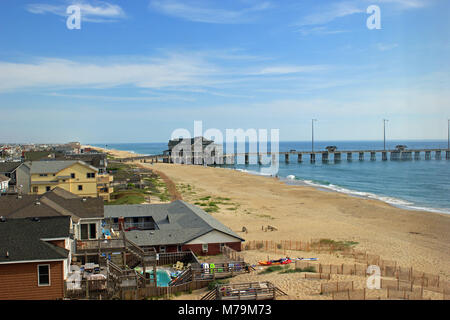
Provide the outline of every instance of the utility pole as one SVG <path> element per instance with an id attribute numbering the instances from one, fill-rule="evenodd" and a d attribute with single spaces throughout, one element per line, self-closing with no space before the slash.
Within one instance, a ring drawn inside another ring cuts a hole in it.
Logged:
<path id="1" fill-rule="evenodd" d="M 384 119 L 383 118 L 384 130 L 384 149 L 383 149 L 385 152 L 386 148 L 386 129 L 385 131 L 386 127 L 385 129 L 386 125 L 386 122 L 390 120 Z"/>
<path id="2" fill-rule="evenodd" d="M 314 121 L 317 121 L 317 119 L 312 119 L 312 152 L 314 152 Z"/>

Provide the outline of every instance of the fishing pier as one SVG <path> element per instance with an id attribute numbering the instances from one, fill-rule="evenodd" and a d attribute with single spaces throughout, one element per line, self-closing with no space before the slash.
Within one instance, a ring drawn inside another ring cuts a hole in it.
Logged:
<path id="1" fill-rule="evenodd" d="M 284 160 L 285 163 L 289 163 L 293 160 L 300 164 L 306 160 L 312 163 L 319 161 L 326 163 L 331 162 L 338 163 L 342 161 L 363 161 L 367 160 L 374 161 L 378 160 L 385 161 L 394 161 L 433 160 L 440 160 L 445 159 L 450 161 L 450 150 L 442 148 L 432 149 L 400 149 L 381 150 L 338 150 L 330 151 L 326 150 L 318 151 L 299 151 L 293 150 L 285 152 L 269 152 L 261 153 L 255 152 L 233 153 L 220 153 L 214 154 L 214 150 L 211 154 L 201 153 L 189 156 L 181 151 L 177 154 L 168 154 L 141 156 L 121 159 L 117 161 L 123 162 L 138 161 L 148 163 L 156 163 L 160 162 L 169 163 L 208 165 L 229 164 L 233 164 L 237 161 L 241 164 L 256 164 L 263 165 L 272 162 Z"/>

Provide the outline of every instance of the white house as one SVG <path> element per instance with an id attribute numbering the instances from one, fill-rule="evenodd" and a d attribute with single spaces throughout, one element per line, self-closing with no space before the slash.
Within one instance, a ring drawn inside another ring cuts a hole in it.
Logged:
<path id="1" fill-rule="evenodd" d="M 10 178 L 7 177 L 1 174 L 0 175 L 0 193 L 6 193 L 8 191 Z"/>

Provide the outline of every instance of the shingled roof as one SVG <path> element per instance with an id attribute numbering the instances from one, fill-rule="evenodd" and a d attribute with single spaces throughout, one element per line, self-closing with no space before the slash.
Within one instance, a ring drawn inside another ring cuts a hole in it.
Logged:
<path id="1" fill-rule="evenodd" d="M 11 162 L 0 162 L 0 173 L 10 173 L 15 171 L 15 170 L 23 163 L 18 161 L 15 161 Z"/>
<path id="2" fill-rule="evenodd" d="M 98 171 L 98 169 L 82 161 L 78 160 L 52 160 L 50 161 L 41 161 L 25 162 L 25 165 L 30 168 L 30 174 L 40 174 L 53 173 L 57 173 L 66 168 L 76 163 L 83 164 L 81 165 L 87 166 L 96 171 Z"/>
<path id="3" fill-rule="evenodd" d="M 102 198 L 82 198 L 58 187 L 41 195 L 10 195 L 0 197 L 0 215 L 11 219 L 33 217 L 70 216 L 76 223 L 81 218 L 102 218 L 104 204 Z"/>
<path id="4" fill-rule="evenodd" d="M 34 261 L 57 260 L 62 260 L 68 257 L 69 251 L 60 247 L 51 244 L 40 239 L 45 239 L 68 238 L 70 235 L 70 217 L 49 217 L 45 218 L 40 218 L 37 222 L 29 218 L 25 219 L 7 219 L 4 221 L 0 220 L 0 264 L 5 263 L 11 263 L 23 261 Z"/>
<path id="5" fill-rule="evenodd" d="M 186 243 L 207 233 L 216 230 L 244 242 L 237 234 L 204 211 L 198 207 L 190 204 L 181 200 L 166 204 L 134 205 L 123 205 L 105 206 L 105 218 L 134 217 L 152 217 L 158 226 L 158 230 L 139 230 L 127 232 L 127 237 L 138 245 L 143 246 L 166 245 Z"/>

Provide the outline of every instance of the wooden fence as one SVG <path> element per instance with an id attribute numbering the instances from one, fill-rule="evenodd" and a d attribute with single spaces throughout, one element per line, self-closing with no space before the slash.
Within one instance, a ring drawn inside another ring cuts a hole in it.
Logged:
<path id="1" fill-rule="evenodd" d="M 246 241 L 242 246 L 243 250 L 259 250 L 268 251 L 276 253 L 282 253 L 286 254 L 286 250 L 305 251 L 310 252 L 312 251 L 317 252 L 321 252 L 352 251 L 351 247 L 339 242 L 335 242 L 324 239 L 314 239 L 309 241 L 287 240 L 276 241 L 268 240 L 254 240 Z"/>
<path id="2" fill-rule="evenodd" d="M 121 300 L 138 300 L 145 299 L 153 297 L 163 297 L 168 298 L 172 295 L 179 292 L 183 292 L 188 293 L 194 290 L 200 289 L 208 286 L 210 280 L 202 281 L 204 280 L 197 280 L 174 286 L 164 287 L 151 287 L 132 289 L 123 289 L 120 294 Z"/>
<path id="3" fill-rule="evenodd" d="M 241 255 L 235 250 L 225 245 L 225 246 L 221 248 L 221 251 L 224 256 L 233 261 L 244 261 L 244 259 L 242 255 Z"/>

